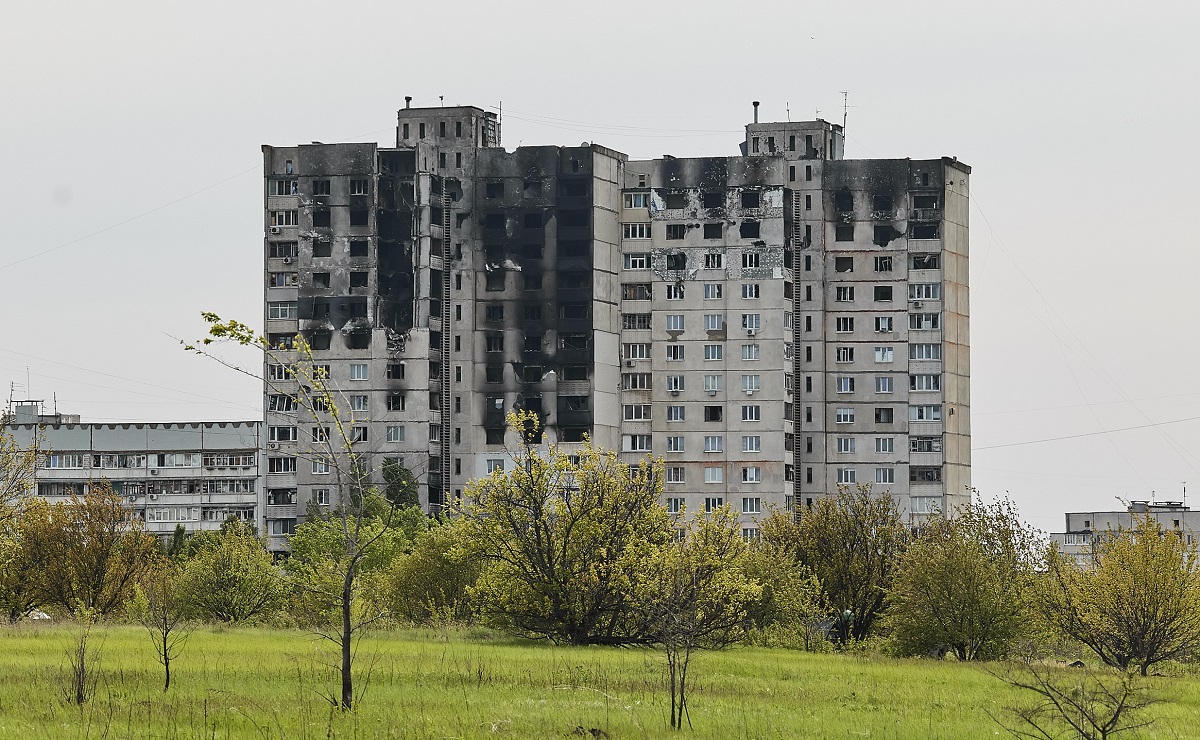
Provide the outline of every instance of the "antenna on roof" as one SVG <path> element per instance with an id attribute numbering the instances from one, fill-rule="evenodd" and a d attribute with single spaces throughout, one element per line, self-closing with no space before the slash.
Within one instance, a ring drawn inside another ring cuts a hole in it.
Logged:
<path id="1" fill-rule="evenodd" d="M 848 91 L 842 90 L 843 98 L 843 136 L 845 136 L 846 124 L 847 120 L 848 108 Z"/>
<path id="2" fill-rule="evenodd" d="M 787 119 L 790 123 L 790 103 L 789 103 L 785 101 L 785 108 Z"/>

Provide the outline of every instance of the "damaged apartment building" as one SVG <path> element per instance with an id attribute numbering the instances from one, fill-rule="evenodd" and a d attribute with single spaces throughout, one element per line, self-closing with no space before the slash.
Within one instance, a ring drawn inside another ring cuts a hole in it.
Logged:
<path id="1" fill-rule="evenodd" d="M 264 147 L 266 333 L 277 347 L 302 334 L 348 406 L 356 449 L 368 452 L 375 481 L 389 458 L 405 465 L 419 478 L 421 504 L 432 511 L 461 496 L 467 481 L 513 464 L 505 451 L 518 441 L 505 427 L 505 414 L 517 408 L 536 412 L 544 423 L 542 441 L 567 445 L 589 438 L 632 462 L 648 454 L 665 459 L 664 503 L 671 510 L 704 511 L 727 503 L 740 513 L 747 538 L 770 509 L 807 505 L 843 486 L 869 483 L 892 494 L 913 519 L 966 502 L 970 485 L 967 218 L 969 167 L 953 159 L 844 160 L 842 127 L 826 122 L 757 123 L 757 105 L 739 156 L 637 160 L 601 145 L 501 147 L 498 116 L 474 106 L 400 109 L 394 147 L 352 143 Z M 288 529 L 310 504 L 331 504 L 329 465 L 312 451 L 322 422 L 292 407 L 287 367 L 267 364 L 265 376 L 268 499 L 293 503 L 266 507 L 267 518 Z"/>

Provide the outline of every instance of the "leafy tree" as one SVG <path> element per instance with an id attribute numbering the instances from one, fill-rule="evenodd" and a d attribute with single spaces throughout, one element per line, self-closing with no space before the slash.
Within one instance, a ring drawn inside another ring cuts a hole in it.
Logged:
<path id="1" fill-rule="evenodd" d="M 1085 569 L 1053 547 L 1048 558 L 1048 571 L 1038 594 L 1038 608 L 1042 617 L 1066 635 L 1088 646 L 1106 664 L 1125 670 L 1136 667 L 1142 675 L 1159 662 L 1190 657 L 1200 649 L 1200 572 L 1196 545 L 1186 543 L 1181 532 L 1164 530 L 1159 522 L 1149 515 L 1135 518 L 1133 529 L 1109 531 L 1095 538 L 1093 567 Z"/>
<path id="2" fill-rule="evenodd" d="M 819 581 L 806 566 L 800 563 L 786 550 L 769 542 L 758 541 L 751 547 L 748 568 L 748 576 L 762 584 L 762 598 L 753 606 L 752 615 L 754 628 L 748 637 L 748 641 L 758 644 L 798 647 L 812 652 L 829 643 L 824 636 L 829 610 Z"/>
<path id="3" fill-rule="evenodd" d="M 711 514 L 693 516 L 680 540 L 662 545 L 641 562 L 645 572 L 636 589 L 636 603 L 652 640 L 662 646 L 667 659 L 672 729 L 681 729 L 685 716 L 689 720 L 687 707 L 687 680 L 691 657 L 696 651 L 721 649 L 742 639 L 751 625 L 753 608 L 762 596 L 762 585 L 749 577 L 750 551 L 740 533 L 740 526 L 727 506 Z"/>
<path id="4" fill-rule="evenodd" d="M 74 615 L 83 609 L 96 618 L 105 618 L 127 605 L 134 584 L 160 556 L 157 538 L 144 532 L 142 520 L 129 517 L 121 497 L 115 494 L 107 481 L 90 484 L 89 493 L 51 506 L 31 507 L 21 515 L 27 520 L 25 534 L 28 546 L 45 558 L 41 581 L 43 603 L 55 605 Z"/>
<path id="5" fill-rule="evenodd" d="M 394 460 L 385 459 L 382 466 L 382 474 L 384 482 L 384 497 L 392 506 L 401 508 L 408 507 L 419 507 L 419 484 L 415 475 L 402 464 Z"/>
<path id="6" fill-rule="evenodd" d="M 265 548 L 265 542 L 256 536 L 249 525 L 236 520 L 223 526 L 220 531 L 199 533 L 189 538 L 185 551 L 191 555 L 183 564 L 180 576 L 180 590 L 187 597 L 192 613 L 200 619 L 236 623 L 271 614 L 282 606 L 284 595 L 283 578 Z"/>
<path id="7" fill-rule="evenodd" d="M 387 574 L 392 615 L 401 619 L 423 624 L 446 621 L 464 623 L 472 619 L 474 612 L 469 589 L 476 584 L 482 570 L 481 561 L 471 556 L 467 541 L 468 529 L 466 520 L 458 519 L 431 527 L 416 535 L 411 552 L 395 559 Z"/>
<path id="8" fill-rule="evenodd" d="M 188 592 L 183 586 L 180 568 L 175 562 L 167 561 L 147 573 L 136 587 L 131 610 L 134 617 L 148 632 L 158 660 L 164 667 L 164 692 L 169 689 L 171 680 L 171 663 L 181 652 L 190 632 L 187 616 L 190 607 Z"/>
<path id="9" fill-rule="evenodd" d="M 890 603 L 886 620 L 901 652 L 920 656 L 945 645 L 962 661 L 1003 657 L 1011 641 L 1022 633 L 1028 622 L 1028 594 L 1045 547 L 1038 533 L 1023 523 L 1011 501 L 1003 501 L 990 505 L 974 504 L 957 511 L 954 517 L 936 516 L 925 526 L 899 559 L 889 597 Z"/>
<path id="10" fill-rule="evenodd" d="M 544 453 L 526 441 L 537 437 L 539 419 L 531 412 L 509 414 L 509 425 L 521 431 L 522 445 L 511 453 L 512 470 L 499 470 L 468 484 L 462 514 L 469 522 L 469 538 L 477 556 L 487 564 L 477 585 L 471 589 L 486 619 L 521 635 L 574 644 L 617 644 L 643 642 L 646 636 L 632 609 L 631 596 L 646 553 L 670 540 L 673 527 L 664 509 L 656 503 L 662 489 L 661 463 L 644 462 L 631 470 L 614 452 L 602 451 L 587 442 L 572 451 L 578 462 L 553 443 Z"/>
<path id="11" fill-rule="evenodd" d="M 42 580 L 47 567 L 46 553 L 34 546 L 37 538 L 30 533 L 41 523 L 47 522 L 49 505 L 42 499 L 30 499 L 20 503 L 14 510 L 24 513 L 7 521 L 0 529 L 0 612 L 12 624 L 28 616 L 44 605 L 45 591 Z"/>
<path id="12" fill-rule="evenodd" d="M 762 528 L 762 536 L 765 541 L 792 553 L 797 561 L 807 566 L 820 582 L 833 616 L 844 615 L 835 621 L 834 636 L 840 642 L 863 639 L 870 634 L 885 606 L 893 568 L 907 545 L 908 532 L 890 495 L 873 495 L 869 484 L 854 488 L 841 486 L 836 496 L 819 499 L 813 507 L 798 512 L 796 521 L 779 512 L 769 516 Z"/>

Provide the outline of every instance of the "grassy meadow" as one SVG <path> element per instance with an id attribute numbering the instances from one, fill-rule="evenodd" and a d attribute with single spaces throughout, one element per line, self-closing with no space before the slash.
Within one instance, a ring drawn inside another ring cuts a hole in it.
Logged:
<path id="1" fill-rule="evenodd" d="M 99 627 L 92 637 L 102 648 L 95 698 L 81 709 L 67 701 L 67 650 L 77 630 L 69 625 L 29 625 L 0 629 L 0 738 L 417 738 L 577 738 L 576 728 L 597 728 L 612 738 L 667 737 L 668 700 L 663 688 L 664 664 L 659 653 L 634 649 L 559 647 L 510 639 L 482 631 L 397 630 L 374 633 L 359 646 L 360 666 L 369 671 L 356 712 L 339 714 L 324 696 L 336 688 L 328 646 L 299 631 L 259 629 L 197 630 L 173 666 L 171 691 L 162 693 L 162 674 L 144 629 L 130 626 Z M 820 655 L 766 648 L 738 648 L 693 659 L 690 712 L 696 738 L 970 738 L 1008 736 L 990 717 L 1025 698 L 978 666 L 928 660 L 898 660 L 876 656 Z M 1156 723 L 1133 738 L 1200 738 L 1200 679 L 1186 675 L 1154 679 L 1156 691 L 1169 701 L 1153 709 Z"/>

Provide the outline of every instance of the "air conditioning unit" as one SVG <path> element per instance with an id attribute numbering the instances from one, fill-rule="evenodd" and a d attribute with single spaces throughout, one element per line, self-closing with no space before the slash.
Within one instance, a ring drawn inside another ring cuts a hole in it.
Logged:
<path id="1" fill-rule="evenodd" d="M 922 301 L 914 301 L 912 304 L 913 307 L 918 309 L 923 308 L 923 304 L 924 305 Z"/>
<path id="2" fill-rule="evenodd" d="M 670 392 L 672 396 L 676 396 L 680 395 L 680 391 L 676 389 L 672 389 Z"/>
<path id="3" fill-rule="evenodd" d="M 745 389 L 744 393 L 748 396 L 749 396 L 753 395 L 754 391 L 753 389 Z"/>
<path id="4" fill-rule="evenodd" d="M 157 469 L 151 469 L 150 472 L 151 475 L 159 475 L 160 471 Z"/>
<path id="5" fill-rule="evenodd" d="M 270 227 L 270 233 L 273 234 L 277 235 L 281 233 L 281 228 L 277 226 L 274 226 Z"/>
<path id="6" fill-rule="evenodd" d="M 635 367 L 635 363 L 633 359 L 626 359 L 625 363 L 627 367 Z"/>
<path id="7" fill-rule="evenodd" d="M 754 336 L 756 335 L 758 330 L 753 328 L 748 328 L 745 333 L 749 336 Z"/>
<path id="8" fill-rule="evenodd" d="M 710 389 L 709 391 L 708 389 L 708 395 L 711 396 L 715 396 L 718 392 L 714 389 Z"/>
<path id="9" fill-rule="evenodd" d="M 157 501 L 160 495 L 156 494 L 149 494 L 148 496 L 149 500 L 153 501 Z"/>
<path id="10" fill-rule="evenodd" d="M 284 257 L 282 261 L 285 265 L 291 264 L 293 262 L 293 258 L 289 257 Z"/>
<path id="11" fill-rule="evenodd" d="M 273 442 L 269 442 L 271 443 L 268 443 L 268 449 L 275 450 L 279 447 L 278 443 Z"/>

